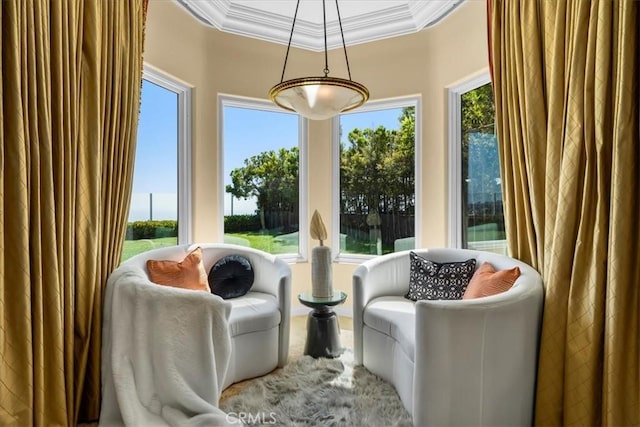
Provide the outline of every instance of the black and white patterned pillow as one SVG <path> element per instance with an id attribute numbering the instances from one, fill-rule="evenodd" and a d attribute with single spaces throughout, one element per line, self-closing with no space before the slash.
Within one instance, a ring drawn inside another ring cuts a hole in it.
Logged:
<path id="1" fill-rule="evenodd" d="M 424 258 L 410 251 L 410 277 L 409 290 L 405 297 L 414 301 L 421 300 L 450 300 L 461 299 L 475 271 L 476 260 L 472 258 L 461 262 L 455 262 L 439 263 Z"/>

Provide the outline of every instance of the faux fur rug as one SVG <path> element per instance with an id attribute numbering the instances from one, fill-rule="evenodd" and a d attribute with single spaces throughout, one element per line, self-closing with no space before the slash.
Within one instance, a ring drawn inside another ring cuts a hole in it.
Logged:
<path id="1" fill-rule="evenodd" d="M 352 350 L 347 350 L 339 359 L 315 359 L 309 356 L 302 356 L 292 361 L 282 369 L 259 379 L 254 380 L 237 394 L 229 397 L 220 402 L 220 409 L 241 418 L 247 425 L 314 426 L 355 426 L 370 427 L 411 426 L 411 417 L 404 408 L 393 386 L 380 379 L 361 366 L 354 367 Z"/>

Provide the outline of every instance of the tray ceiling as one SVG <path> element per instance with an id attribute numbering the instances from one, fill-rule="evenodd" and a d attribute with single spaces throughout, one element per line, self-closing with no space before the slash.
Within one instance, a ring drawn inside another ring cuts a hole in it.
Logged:
<path id="1" fill-rule="evenodd" d="M 435 24 L 446 16 L 465 0 L 341 0 L 338 2 L 346 44 L 351 45 L 413 33 Z M 174 0 L 186 9 L 195 17 L 206 24 L 225 32 L 283 44 L 288 43 L 297 0 Z M 301 0 L 292 41 L 292 46 L 315 51 L 324 50 L 322 0 Z M 335 1 L 326 0 L 327 26 L 327 42 L 329 49 L 342 46 Z"/>

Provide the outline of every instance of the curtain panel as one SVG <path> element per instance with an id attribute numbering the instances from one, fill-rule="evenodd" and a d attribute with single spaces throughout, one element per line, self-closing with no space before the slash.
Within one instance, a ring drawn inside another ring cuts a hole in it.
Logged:
<path id="1" fill-rule="evenodd" d="M 511 255 L 532 264 L 542 273 L 546 294 L 540 347 L 535 422 L 540 425 L 640 425 L 640 213 L 639 62 L 639 2 L 632 0 L 518 0 L 488 0 L 489 41 L 496 110 L 507 234 Z"/>
<path id="2" fill-rule="evenodd" d="M 141 84 L 143 37 L 146 1 L 76 0 L 0 1 L 1 52 L 0 59 L 0 146 L 0 332 L 2 345 L 0 371 L 0 425 L 75 425 L 80 420 L 98 420 L 100 405 L 100 347 L 102 290 L 108 275 L 118 263 L 124 238 L 131 186 Z"/>

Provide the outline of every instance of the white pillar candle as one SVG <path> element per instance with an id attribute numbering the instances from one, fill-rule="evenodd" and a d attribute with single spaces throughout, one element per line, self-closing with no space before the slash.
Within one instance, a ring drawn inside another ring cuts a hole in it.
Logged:
<path id="1" fill-rule="evenodd" d="M 331 251 L 329 247 L 325 246 L 317 246 L 312 249 L 312 297 L 327 298 L 333 295 L 332 284 L 332 276 Z"/>

